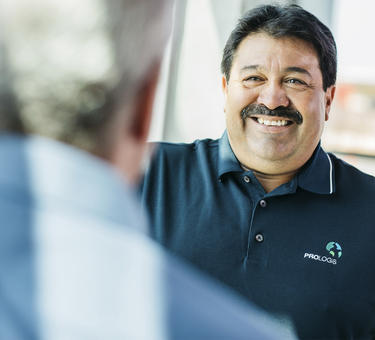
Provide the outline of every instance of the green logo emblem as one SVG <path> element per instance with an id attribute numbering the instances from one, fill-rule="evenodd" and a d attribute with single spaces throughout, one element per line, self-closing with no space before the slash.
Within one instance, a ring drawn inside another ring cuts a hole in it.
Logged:
<path id="1" fill-rule="evenodd" d="M 332 256 L 332 257 L 336 258 L 340 258 L 342 255 L 342 249 L 340 245 L 336 242 L 330 242 L 326 245 L 326 249 Z"/>

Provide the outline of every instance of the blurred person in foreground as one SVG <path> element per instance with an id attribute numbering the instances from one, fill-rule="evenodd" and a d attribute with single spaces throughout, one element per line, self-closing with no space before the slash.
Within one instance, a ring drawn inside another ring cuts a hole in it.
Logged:
<path id="1" fill-rule="evenodd" d="M 1 50 L 0 81 L 0 213 L 1 217 L 0 260 L 0 339 L 130 339 L 274 339 L 288 334 L 239 298 L 173 259 L 146 235 L 146 223 L 133 190 L 140 174 L 159 67 L 171 20 L 171 2 L 162 0 L 83 0 L 78 2 L 70 0 L 0 1 L 0 46 Z"/>
<path id="2" fill-rule="evenodd" d="M 222 58 L 222 84 L 225 100 L 226 131 L 219 140 L 199 140 L 189 144 L 161 143 L 143 183 L 143 199 L 151 215 L 153 237 L 168 248 L 224 282 L 270 313 L 291 321 L 301 339 L 373 339 L 375 332 L 375 255 L 374 251 L 375 229 L 375 211 L 372 200 L 375 195 L 375 178 L 363 173 L 322 149 L 320 139 L 334 99 L 336 76 L 336 45 L 330 30 L 312 14 L 297 6 L 266 5 L 249 11 L 240 20 L 227 41 Z"/>

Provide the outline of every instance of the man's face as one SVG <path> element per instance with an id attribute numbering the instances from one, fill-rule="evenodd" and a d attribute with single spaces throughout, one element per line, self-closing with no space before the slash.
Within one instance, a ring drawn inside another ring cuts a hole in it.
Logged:
<path id="1" fill-rule="evenodd" d="M 329 112 L 335 89 L 333 85 L 324 92 L 322 84 L 322 76 L 317 55 L 312 45 L 302 40 L 291 38 L 282 38 L 276 39 L 264 33 L 254 33 L 245 38 L 240 44 L 234 56 L 229 82 L 223 77 L 223 88 L 225 96 L 226 125 L 231 146 L 240 163 L 249 168 L 268 174 L 279 174 L 297 170 L 310 158 L 320 139 Z"/>

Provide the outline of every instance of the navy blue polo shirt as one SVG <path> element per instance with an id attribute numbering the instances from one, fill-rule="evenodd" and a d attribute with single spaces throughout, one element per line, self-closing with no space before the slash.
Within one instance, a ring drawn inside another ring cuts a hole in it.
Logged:
<path id="1" fill-rule="evenodd" d="M 233 288 L 253 302 L 277 317 L 292 323 L 301 339 L 372 339 L 375 335 L 375 203 L 375 178 L 363 173 L 331 154 L 327 153 L 318 145 L 311 158 L 292 180 L 267 194 L 252 172 L 243 170 L 231 149 L 226 132 L 220 140 L 199 140 L 189 144 L 161 143 L 144 178 L 142 190 L 142 199 L 150 214 L 152 236 L 166 247 Z"/>

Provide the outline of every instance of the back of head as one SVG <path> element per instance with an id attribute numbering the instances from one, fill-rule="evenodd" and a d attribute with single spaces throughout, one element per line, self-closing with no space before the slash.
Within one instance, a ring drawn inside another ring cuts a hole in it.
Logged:
<path id="1" fill-rule="evenodd" d="M 0 0 L 0 73 L 0 130 L 5 131 L 13 131 L 33 133 L 61 140 L 99 154 L 103 152 L 106 146 L 106 128 L 116 112 L 131 116 L 129 104 L 142 86 L 142 81 L 148 77 L 148 73 L 160 62 L 167 36 L 170 19 L 170 2 L 166 0 L 79 0 L 35 0 Z M 127 108 L 121 109 L 122 103 L 128 103 Z"/>
<path id="2" fill-rule="evenodd" d="M 266 33 L 275 38 L 291 37 L 300 39 L 311 44 L 317 53 L 323 78 L 323 87 L 325 91 L 330 86 L 335 84 L 336 80 L 337 65 L 336 46 L 333 36 L 329 28 L 313 15 L 297 5 L 280 6 L 276 5 L 265 5 L 249 11 L 241 18 L 229 38 L 224 49 L 221 66 L 222 72 L 229 81 L 233 58 L 238 47 L 242 40 L 252 33 Z"/>

